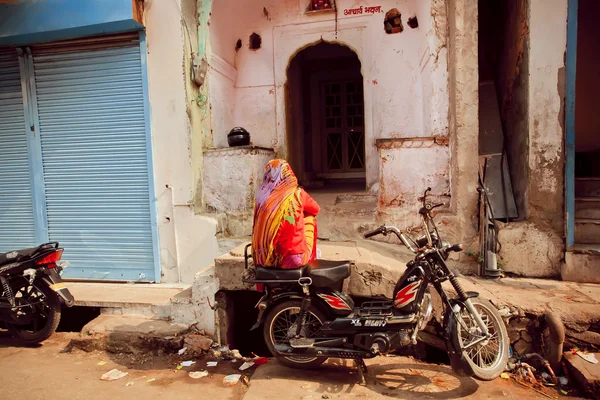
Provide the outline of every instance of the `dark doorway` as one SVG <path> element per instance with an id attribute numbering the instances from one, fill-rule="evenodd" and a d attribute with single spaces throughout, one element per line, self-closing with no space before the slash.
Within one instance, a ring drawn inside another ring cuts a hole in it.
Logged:
<path id="1" fill-rule="evenodd" d="M 349 48 L 341 45 L 321 42 L 299 52 L 291 61 L 288 69 L 287 94 L 286 102 L 288 129 L 287 134 L 288 158 L 300 181 L 304 186 L 311 187 L 332 186 L 356 190 L 364 190 L 366 185 L 365 172 L 365 146 L 363 78 L 361 72 L 361 64 L 356 54 Z"/>
<path id="2" fill-rule="evenodd" d="M 575 245 L 592 246 L 597 250 L 600 245 L 600 121 L 597 114 L 600 107 L 600 73 L 598 67 L 600 63 L 600 42 L 596 39 L 597 27 L 597 19 L 600 15 L 600 3 L 596 0 L 578 0 L 578 19 L 575 106 L 575 236 Z"/>

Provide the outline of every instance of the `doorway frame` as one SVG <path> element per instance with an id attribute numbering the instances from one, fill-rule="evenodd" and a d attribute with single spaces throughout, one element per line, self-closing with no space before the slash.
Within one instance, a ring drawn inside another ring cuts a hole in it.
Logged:
<path id="1" fill-rule="evenodd" d="M 365 157 L 366 189 L 372 191 L 379 182 L 379 157 L 375 142 L 375 132 L 373 124 L 373 109 L 374 105 L 371 81 L 375 79 L 372 67 L 375 61 L 372 46 L 367 45 L 372 35 L 368 17 L 358 17 L 347 20 L 343 19 L 338 22 L 337 34 L 334 25 L 331 21 L 319 21 L 303 24 L 300 29 L 298 25 L 287 25 L 274 28 L 273 36 L 276 123 L 277 133 L 275 147 L 279 148 L 281 153 L 284 158 L 288 156 L 287 121 L 285 88 L 287 83 L 287 73 L 291 60 L 301 51 L 322 41 L 347 47 L 355 53 L 361 63 L 361 72 L 363 79 L 364 103 Z"/>
<path id="2" fill-rule="evenodd" d="M 567 37 L 566 60 L 566 85 L 565 108 L 565 156 L 566 160 L 565 171 L 565 214 L 566 251 L 571 250 L 574 245 L 575 221 L 575 139 L 576 135 L 575 124 L 576 92 L 577 58 L 578 13 L 578 0 L 568 0 Z"/>

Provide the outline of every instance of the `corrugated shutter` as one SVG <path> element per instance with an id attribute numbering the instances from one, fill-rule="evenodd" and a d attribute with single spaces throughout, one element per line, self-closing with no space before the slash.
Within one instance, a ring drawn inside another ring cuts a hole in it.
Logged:
<path id="1" fill-rule="evenodd" d="M 45 186 L 49 238 L 60 242 L 65 248 L 64 258 L 72 264 L 63 275 L 68 278 L 155 281 L 149 186 L 147 142 L 142 71 L 139 42 L 126 35 L 118 40 L 67 43 L 32 47 L 33 53 Z"/>
<path id="2" fill-rule="evenodd" d="M 15 49 L 0 49 L 0 253 L 21 248 L 31 247 L 35 245 L 35 230 L 32 201 L 32 193 L 29 166 L 25 119 L 18 57 Z"/>

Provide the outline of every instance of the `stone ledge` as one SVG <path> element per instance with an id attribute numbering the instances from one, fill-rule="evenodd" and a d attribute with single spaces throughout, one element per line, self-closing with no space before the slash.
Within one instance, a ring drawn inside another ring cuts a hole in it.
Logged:
<path id="1" fill-rule="evenodd" d="M 213 148 L 204 150 L 204 157 L 216 157 L 222 155 L 274 155 L 274 149 L 257 146 L 249 146 L 242 146 L 222 148 Z"/>

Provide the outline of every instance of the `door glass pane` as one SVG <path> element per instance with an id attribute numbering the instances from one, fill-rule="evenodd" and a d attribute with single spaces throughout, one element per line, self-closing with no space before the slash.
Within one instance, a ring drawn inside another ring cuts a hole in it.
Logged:
<path id="1" fill-rule="evenodd" d="M 341 133 L 330 133 L 327 137 L 327 161 L 328 169 L 333 170 L 342 168 L 342 148 Z"/>

